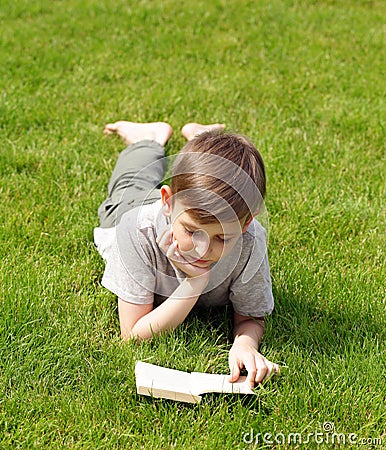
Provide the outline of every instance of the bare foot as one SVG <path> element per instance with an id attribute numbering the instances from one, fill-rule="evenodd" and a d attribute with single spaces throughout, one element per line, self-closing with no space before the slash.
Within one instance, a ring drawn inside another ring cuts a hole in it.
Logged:
<path id="1" fill-rule="evenodd" d="M 220 130 L 224 129 L 225 125 L 226 124 L 212 124 L 206 125 L 195 123 L 189 123 L 185 125 L 184 126 L 181 130 L 182 135 L 189 141 L 193 139 L 193 138 L 206 131 L 216 130 Z"/>
<path id="2" fill-rule="evenodd" d="M 157 142 L 161 145 L 164 146 L 169 139 L 172 133 L 172 127 L 168 124 L 163 122 L 143 123 L 137 123 L 125 121 L 118 121 L 118 122 L 107 124 L 104 130 L 104 134 L 117 134 L 123 141 L 127 145 L 135 143 L 144 140 L 152 140 Z"/>

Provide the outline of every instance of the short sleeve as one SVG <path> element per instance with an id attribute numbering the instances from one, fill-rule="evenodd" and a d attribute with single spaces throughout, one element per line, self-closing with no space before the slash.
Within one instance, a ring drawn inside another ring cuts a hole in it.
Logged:
<path id="1" fill-rule="evenodd" d="M 121 223 L 110 234 L 108 239 L 100 239 L 100 232 L 94 231 L 94 240 L 99 252 L 105 261 L 105 269 L 101 284 L 106 288 L 123 300 L 129 302 L 137 304 L 151 304 L 154 300 L 155 278 L 152 262 L 151 247 L 147 242 L 146 235 L 131 227 L 122 217 Z"/>

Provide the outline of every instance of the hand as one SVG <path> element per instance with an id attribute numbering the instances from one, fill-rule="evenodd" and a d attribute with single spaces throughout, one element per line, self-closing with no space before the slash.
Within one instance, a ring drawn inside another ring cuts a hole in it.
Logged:
<path id="1" fill-rule="evenodd" d="M 184 272 L 189 278 L 199 278 L 204 281 L 206 285 L 209 280 L 210 272 L 210 268 L 208 267 L 204 268 L 195 266 L 185 258 L 179 250 L 177 240 L 174 240 L 173 233 L 172 225 L 165 226 L 165 228 L 157 238 L 156 242 L 160 248 L 164 253 L 170 261 L 171 260 L 174 264 L 174 265 Z"/>
<path id="2" fill-rule="evenodd" d="M 280 371 L 279 365 L 270 361 L 260 354 L 255 347 L 243 344 L 234 343 L 229 353 L 229 365 L 231 373 L 229 380 L 231 382 L 237 381 L 240 375 L 240 369 L 245 368 L 248 373 L 246 381 L 252 389 L 256 384 L 265 381 L 274 374 Z"/>

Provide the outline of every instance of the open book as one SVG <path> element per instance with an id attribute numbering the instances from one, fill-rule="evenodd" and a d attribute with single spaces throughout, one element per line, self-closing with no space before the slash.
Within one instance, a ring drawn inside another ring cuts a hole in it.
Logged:
<path id="1" fill-rule="evenodd" d="M 246 377 L 240 377 L 236 382 L 232 383 L 228 382 L 229 375 L 211 374 L 196 372 L 190 373 L 162 367 L 144 362 L 138 361 L 135 366 L 136 385 L 138 393 L 144 395 L 192 403 L 200 403 L 202 398 L 200 394 L 209 393 L 226 393 L 249 394 L 255 394 L 246 381 Z"/>

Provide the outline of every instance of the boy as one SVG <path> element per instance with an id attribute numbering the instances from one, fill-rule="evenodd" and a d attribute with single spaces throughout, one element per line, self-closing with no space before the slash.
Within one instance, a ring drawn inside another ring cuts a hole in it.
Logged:
<path id="1" fill-rule="evenodd" d="M 94 230 L 95 245 L 107 264 L 101 284 L 117 295 L 121 334 L 123 338 L 149 339 L 155 334 L 173 329 L 182 323 L 195 305 L 212 306 L 232 304 L 234 312 L 234 342 L 229 354 L 230 381 L 237 381 L 244 366 L 248 373 L 247 380 L 251 387 L 278 371 L 278 366 L 265 358 L 257 351 L 265 329 L 264 316 L 274 310 L 264 228 L 253 218 L 262 206 L 265 193 L 265 174 L 263 161 L 252 143 L 244 137 L 223 132 L 224 125 L 186 124 L 181 131 L 188 142 L 178 155 L 173 165 L 171 183 L 159 188 L 164 176 L 164 148 L 172 133 L 171 125 L 162 122 L 142 124 L 120 121 L 106 126 L 105 134 L 118 134 L 128 147 L 120 154 L 109 183 L 108 197 L 98 209 L 100 227 Z"/>

